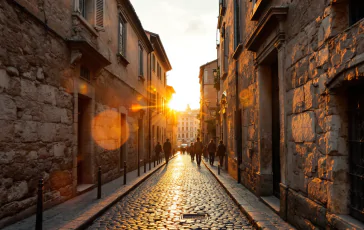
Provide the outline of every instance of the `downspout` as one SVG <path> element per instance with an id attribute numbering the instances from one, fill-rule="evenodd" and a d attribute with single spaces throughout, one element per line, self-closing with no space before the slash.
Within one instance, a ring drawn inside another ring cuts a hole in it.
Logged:
<path id="1" fill-rule="evenodd" d="M 241 121 L 241 115 L 239 107 L 239 79 L 238 72 L 239 64 L 237 60 L 235 62 L 235 93 L 236 91 L 235 99 L 236 113 L 235 117 L 236 133 L 235 138 L 236 138 L 237 158 L 237 166 L 238 179 L 238 183 L 241 183 L 241 173 L 240 169 L 241 161 L 242 150 L 241 141 L 241 124 L 240 119 Z"/>

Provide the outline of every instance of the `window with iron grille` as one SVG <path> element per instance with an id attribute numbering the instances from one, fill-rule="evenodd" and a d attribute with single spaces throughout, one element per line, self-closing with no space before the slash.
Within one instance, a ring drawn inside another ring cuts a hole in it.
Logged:
<path id="1" fill-rule="evenodd" d="M 350 0 L 349 6 L 350 12 L 349 17 L 350 15 L 350 25 L 352 25 L 359 21 L 360 20 L 364 18 L 364 1 L 362 0 Z"/>
<path id="2" fill-rule="evenodd" d="M 90 81 L 91 77 L 90 76 L 90 70 L 87 68 L 83 66 L 81 66 L 80 69 L 80 77 L 88 81 Z"/>
<path id="3" fill-rule="evenodd" d="M 119 54 L 125 57 L 126 55 L 126 27 L 125 22 L 121 16 L 119 18 L 119 44 L 118 48 Z"/>
<path id="4" fill-rule="evenodd" d="M 362 88 L 358 88 L 356 89 L 351 89 L 349 97 L 349 141 L 350 163 L 350 177 L 351 181 L 350 200 L 350 211 L 352 216 L 364 222 L 364 93 Z"/>

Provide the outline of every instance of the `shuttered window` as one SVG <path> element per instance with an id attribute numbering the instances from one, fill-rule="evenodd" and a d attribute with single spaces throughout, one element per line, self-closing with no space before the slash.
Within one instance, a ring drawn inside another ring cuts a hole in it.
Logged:
<path id="1" fill-rule="evenodd" d="M 105 26 L 104 25 L 104 0 L 95 0 L 96 2 L 96 13 L 95 11 L 96 19 L 96 26 L 101 27 Z"/>

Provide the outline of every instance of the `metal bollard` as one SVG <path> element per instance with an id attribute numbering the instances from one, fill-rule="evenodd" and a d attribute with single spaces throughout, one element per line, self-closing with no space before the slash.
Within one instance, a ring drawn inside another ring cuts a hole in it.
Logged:
<path id="1" fill-rule="evenodd" d="M 138 169 L 137 170 L 137 174 L 139 178 L 140 175 L 140 160 L 138 160 L 137 165 Z"/>
<path id="2" fill-rule="evenodd" d="M 98 186 L 97 195 L 97 199 L 101 199 L 101 168 L 99 165 L 98 172 Z"/>
<path id="3" fill-rule="evenodd" d="M 146 160 L 145 159 L 143 160 L 144 166 L 144 173 L 146 173 Z"/>
<path id="4" fill-rule="evenodd" d="M 36 219 L 36 230 L 42 230 L 43 212 L 43 188 L 44 182 L 43 184 L 43 179 L 41 178 L 38 183 L 38 193 L 37 202 Z"/>
<path id="5" fill-rule="evenodd" d="M 218 166 L 218 175 L 220 175 L 220 163 Z"/>
<path id="6" fill-rule="evenodd" d="M 150 156 L 149 161 L 149 170 L 151 170 L 151 163 L 152 159 L 151 161 L 152 158 Z"/>
<path id="7" fill-rule="evenodd" d="M 123 177 L 124 181 L 124 185 L 126 185 L 127 177 L 127 170 L 126 161 L 124 161 L 124 179 Z"/>

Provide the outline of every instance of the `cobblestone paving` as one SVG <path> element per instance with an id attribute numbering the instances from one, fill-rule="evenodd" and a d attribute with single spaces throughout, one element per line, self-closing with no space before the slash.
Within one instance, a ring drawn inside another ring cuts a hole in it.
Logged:
<path id="1" fill-rule="evenodd" d="M 186 155 L 182 155 L 173 160 L 162 170 L 158 172 L 140 186 L 125 197 L 98 219 L 93 224 L 89 229 L 253 229 L 248 221 L 235 204 L 220 185 L 205 167 L 197 168 L 196 163 L 191 163 L 190 158 Z M 208 214 L 208 219 L 181 219 L 181 214 Z"/>

